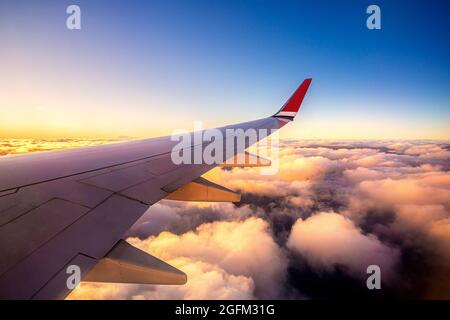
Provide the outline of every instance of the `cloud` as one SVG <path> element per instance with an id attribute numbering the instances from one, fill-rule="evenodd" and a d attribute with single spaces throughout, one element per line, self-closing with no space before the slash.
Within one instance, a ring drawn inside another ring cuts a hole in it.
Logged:
<path id="1" fill-rule="evenodd" d="M 441 265 L 450 266 L 450 254 L 449 250 L 450 246 L 450 218 L 444 218 L 434 222 L 429 225 L 429 231 L 432 237 L 437 241 L 439 245 L 437 246 L 441 252 L 440 258 L 442 257 Z M 448 272 L 447 275 L 448 277 Z"/>
<path id="2" fill-rule="evenodd" d="M 357 183 L 364 181 L 378 179 L 383 176 L 383 174 L 376 170 L 371 169 L 364 167 L 358 167 L 355 169 L 346 169 L 343 174 L 346 178 L 352 182 Z"/>
<path id="3" fill-rule="evenodd" d="M 385 204 L 441 204 L 450 205 L 449 189 L 439 187 L 432 183 L 425 183 L 420 179 L 415 179 L 409 178 L 397 180 L 388 178 L 386 179 L 371 181 L 364 181 L 360 183 L 360 190 L 367 196 L 377 201 L 380 201 Z"/>
<path id="4" fill-rule="evenodd" d="M 439 145 L 433 143 L 424 144 L 414 145 L 410 146 L 404 150 L 404 153 L 407 154 L 418 156 L 423 159 L 442 160 L 446 160 L 450 158 L 450 150 L 447 149 Z"/>
<path id="5" fill-rule="evenodd" d="M 439 223 L 441 220 L 445 221 L 448 216 L 448 212 L 442 204 L 427 204 L 423 205 L 409 204 L 404 205 L 396 205 L 397 220 L 400 226 L 406 228 L 412 228 L 418 230 L 423 228 L 427 229 L 431 225 L 435 223 Z"/>
<path id="6" fill-rule="evenodd" d="M 84 147 L 97 145 L 115 142 L 120 141 L 120 139 L 58 139 L 54 140 L 34 139 L 0 139 L 0 155 L 8 155 L 28 153 L 32 152 L 36 152 L 74 148 Z"/>
<path id="7" fill-rule="evenodd" d="M 312 216 L 305 220 L 300 219 L 296 221 L 292 228 L 291 234 L 287 243 L 288 247 L 302 254 L 307 260 L 311 264 L 320 269 L 331 271 L 334 267 L 338 265 L 347 267 L 350 272 L 354 273 L 363 278 L 366 276 L 366 270 L 368 266 L 374 264 L 380 266 L 384 275 L 392 276 L 398 259 L 399 251 L 382 244 L 375 236 L 362 234 L 360 229 L 356 227 L 352 221 L 339 214 L 331 212 L 322 212 Z"/>
<path id="8" fill-rule="evenodd" d="M 205 223 L 217 221 L 225 221 L 242 220 L 252 215 L 256 215 L 257 210 L 253 210 L 247 205 L 237 207 L 231 203 L 215 203 L 197 202 L 193 203 L 165 200 L 163 200 L 152 206 L 134 225 L 127 234 L 127 237 L 137 237 L 144 239 L 164 231 L 169 231 L 175 234 L 181 234 L 194 229 Z"/>

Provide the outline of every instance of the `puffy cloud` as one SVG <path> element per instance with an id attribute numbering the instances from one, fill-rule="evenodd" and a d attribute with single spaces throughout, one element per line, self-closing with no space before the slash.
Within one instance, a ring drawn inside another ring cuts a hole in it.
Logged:
<path id="1" fill-rule="evenodd" d="M 231 203 L 205 203 L 197 202 L 193 203 L 165 200 L 163 200 L 149 208 L 145 214 L 137 221 L 127 234 L 130 237 L 137 237 L 144 239 L 152 235 L 156 235 L 163 231 L 169 231 L 176 234 L 180 234 L 194 229 L 205 222 L 236 220 L 245 219 L 256 212 L 250 209 L 247 204 L 238 208 Z"/>
<path id="2" fill-rule="evenodd" d="M 339 214 L 331 212 L 323 212 L 314 215 L 305 220 L 300 219 L 296 221 L 292 228 L 292 231 L 288 241 L 287 246 L 301 253 L 307 260 L 311 264 L 318 268 L 325 269 L 329 271 L 338 265 L 347 267 L 349 271 L 354 273 L 361 277 L 365 277 L 367 267 L 374 264 L 380 266 L 384 275 L 388 275 L 392 276 L 399 254 L 397 250 L 382 244 L 375 236 L 362 234 L 360 229 L 354 225 L 352 221 Z"/>
<path id="3" fill-rule="evenodd" d="M 389 178 L 385 179 L 372 181 L 364 181 L 360 183 L 360 190 L 366 195 L 382 203 L 389 204 L 443 204 L 447 206 L 450 205 L 450 190 L 447 188 L 443 188 L 430 181 L 424 181 L 424 179 L 420 179 L 408 178 L 396 180 Z"/>
<path id="4" fill-rule="evenodd" d="M 371 169 L 364 167 L 358 167 L 355 169 L 346 169 L 344 172 L 344 176 L 348 179 L 353 182 L 360 182 L 368 180 L 374 180 L 380 178 L 382 175 L 382 173 L 376 170 Z"/>
<path id="5" fill-rule="evenodd" d="M 450 151 L 447 149 L 442 147 L 442 146 L 432 143 L 427 143 L 429 144 L 425 144 L 413 145 L 407 148 L 404 152 L 406 154 L 414 155 L 418 156 L 422 158 L 441 159 L 445 160 L 450 158 Z"/>
<path id="6" fill-rule="evenodd" d="M 439 204 L 430 204 L 422 205 L 408 204 L 406 205 L 400 205 L 396 206 L 397 219 L 400 227 L 417 229 L 428 228 L 433 224 L 442 220 L 444 220 L 450 215 L 443 205 Z"/>
<path id="7" fill-rule="evenodd" d="M 438 247 L 441 252 L 440 256 L 442 260 L 440 264 L 449 267 L 450 265 L 450 218 L 444 218 L 446 219 L 441 219 L 434 222 L 430 224 L 429 229 L 430 235 L 435 239 L 438 244 Z M 450 296 L 450 291 L 449 294 Z"/>

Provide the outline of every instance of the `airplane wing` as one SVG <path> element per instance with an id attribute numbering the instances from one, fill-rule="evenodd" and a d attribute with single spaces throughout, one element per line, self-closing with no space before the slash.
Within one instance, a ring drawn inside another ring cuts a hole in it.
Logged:
<path id="1" fill-rule="evenodd" d="M 198 146 L 205 147 L 213 141 L 195 143 L 195 132 L 190 134 L 194 141 L 190 146 L 180 146 L 170 136 L 91 147 L 4 157 L 0 158 L 0 299 L 61 299 L 70 294 L 73 277 L 78 271 L 82 281 L 161 284 L 184 284 L 187 279 L 183 272 L 125 242 L 122 238 L 139 217 L 153 204 L 162 199 L 193 201 L 239 201 L 240 196 L 230 190 L 204 179 L 200 176 L 219 164 L 202 162 L 175 164 L 172 157 L 174 153 L 186 152 L 193 153 Z M 294 119 L 312 79 L 306 79 L 281 109 L 271 117 L 215 129 L 222 133 L 223 147 L 230 138 L 227 130 L 277 130 Z M 242 146 L 233 148 L 232 153 L 224 152 L 223 161 L 239 154 L 246 153 L 245 159 L 251 158 L 245 150 L 254 142 L 247 138 Z M 256 140 L 262 139 L 266 136 L 258 135 Z"/>

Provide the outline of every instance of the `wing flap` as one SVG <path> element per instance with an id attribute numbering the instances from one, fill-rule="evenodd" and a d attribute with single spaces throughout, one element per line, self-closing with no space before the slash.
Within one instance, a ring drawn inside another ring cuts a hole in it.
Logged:
<path id="1" fill-rule="evenodd" d="M 207 179 L 200 177 L 185 185 L 169 194 L 165 199 L 171 200 L 186 201 L 218 202 L 239 202 L 241 198 L 240 194 L 207 180 Z"/>
<path id="2" fill-rule="evenodd" d="M 109 253 L 94 266 L 83 279 L 83 281 L 94 282 L 132 283 L 151 284 L 171 284 L 178 285 L 185 284 L 187 280 L 186 274 L 156 257 L 152 256 L 141 250 L 134 247 L 125 241 L 121 239 Z"/>

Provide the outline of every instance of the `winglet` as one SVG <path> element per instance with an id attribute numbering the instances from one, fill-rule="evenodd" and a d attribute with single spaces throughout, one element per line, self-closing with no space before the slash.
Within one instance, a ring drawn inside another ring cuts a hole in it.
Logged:
<path id="1" fill-rule="evenodd" d="M 303 81 L 302 83 L 294 93 L 278 112 L 273 116 L 277 117 L 281 117 L 286 118 L 293 119 L 297 113 L 305 96 L 310 84 L 313 79 L 309 78 Z"/>

